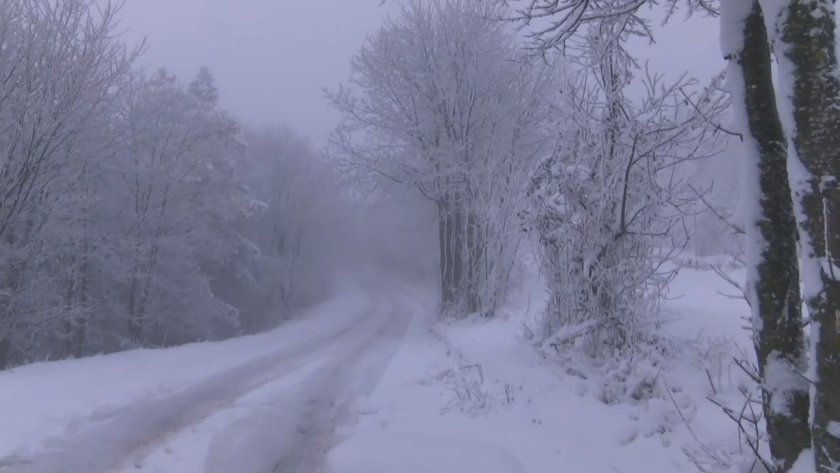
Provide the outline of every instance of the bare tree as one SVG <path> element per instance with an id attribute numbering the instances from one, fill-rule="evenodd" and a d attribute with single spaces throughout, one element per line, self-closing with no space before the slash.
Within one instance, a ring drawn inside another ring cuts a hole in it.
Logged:
<path id="1" fill-rule="evenodd" d="M 193 276 L 202 274 L 201 265 L 208 263 L 203 259 L 236 248 L 235 242 L 223 234 L 225 222 L 235 218 L 238 204 L 234 163 L 230 160 L 236 155 L 238 124 L 217 108 L 217 93 L 210 73 L 203 69 L 187 87 L 181 86 L 174 77 L 161 70 L 147 80 L 138 80 L 124 107 L 125 126 L 129 133 L 129 141 L 120 156 L 121 161 L 117 171 L 123 177 L 123 185 L 117 191 L 119 206 L 115 210 L 131 209 L 123 220 L 127 226 L 124 237 L 131 262 L 127 275 L 127 332 L 132 343 L 173 343 L 177 341 L 172 325 L 190 314 L 196 317 L 209 317 L 210 321 L 204 325 L 207 338 L 214 337 L 213 326 L 237 323 L 230 307 L 220 303 L 207 288 L 208 281 Z M 177 310 L 182 313 L 176 320 L 161 319 Z M 157 331 L 151 339 L 150 329 Z"/>
<path id="2" fill-rule="evenodd" d="M 246 146 L 243 158 L 248 169 L 246 181 L 250 191 L 260 204 L 258 216 L 247 221 L 248 234 L 259 249 L 259 272 L 262 276 L 257 299 L 261 299 L 248 321 L 251 330 L 273 326 L 294 309 L 327 291 L 329 285 L 320 270 L 329 265 L 336 266 L 341 258 L 326 249 L 338 246 L 348 236 L 334 230 L 345 223 L 339 216 L 341 197 L 337 178 L 327 164 L 309 142 L 289 129 L 265 129 L 261 130 L 247 130 L 244 137 Z"/>
<path id="3" fill-rule="evenodd" d="M 94 3 L 88 0 L 49 1 L 45 0 L 3 0 L 0 4 L 0 246 L 0 337 L 0 368 L 6 364 L 11 348 L 21 349 L 27 338 L 20 336 L 37 329 L 39 322 L 60 313 L 58 301 L 45 297 L 41 290 L 52 282 L 42 275 L 36 276 L 41 255 L 37 246 L 37 236 L 51 210 L 49 206 L 55 200 L 55 181 L 65 168 L 80 159 L 78 141 L 82 133 L 96 120 L 129 70 L 135 54 L 115 39 L 115 16 L 118 10 L 108 3 Z"/>
<path id="4" fill-rule="evenodd" d="M 357 175 L 375 176 L 414 187 L 437 206 L 442 300 L 446 311 L 492 315 L 512 264 L 519 227 L 515 218 L 521 199 L 517 197 L 532 160 L 543 147 L 540 131 L 541 118 L 549 110 L 539 91 L 550 90 L 551 70 L 526 65 L 508 28 L 490 19 L 495 8 L 464 1 L 451 0 L 427 2 L 411 1 L 398 19 L 389 22 L 367 42 L 353 62 L 354 76 L 349 88 L 341 88 L 329 97 L 344 119 L 334 136 L 334 147 Z"/>
<path id="5" fill-rule="evenodd" d="M 304 250 L 314 253 L 327 247 L 325 237 L 311 243 L 319 233 L 331 233 L 312 223 L 325 214 L 309 211 L 335 204 L 318 186 L 334 188 L 330 176 L 308 171 L 304 163 L 315 154 L 272 160 L 290 150 L 272 142 L 265 154 L 250 154 L 237 123 L 219 105 L 219 94 L 210 72 L 203 68 L 191 82 L 185 84 L 164 71 L 148 76 L 133 69 L 133 61 L 143 47 L 129 48 L 120 41 L 116 26 L 120 9 L 106 0 L 0 0 L 0 370 L 14 363 L 122 350 L 140 345 L 168 345 L 225 337 L 274 326 L 288 310 L 271 297 L 278 292 L 274 275 L 287 282 L 301 279 Z M 265 255 L 271 251 L 257 238 L 272 233 L 276 250 L 293 263 L 287 266 Z M 284 299 L 295 297 L 300 291 L 289 284 Z M 307 277 L 310 281 L 327 272 L 319 266 Z M 267 300 L 262 307 L 251 300 Z"/>
<path id="6" fill-rule="evenodd" d="M 623 40 L 630 36 L 640 36 L 653 40 L 653 31 L 650 18 L 639 12 L 645 6 L 664 6 L 667 20 L 676 12 L 680 5 L 686 7 L 689 14 L 697 12 L 713 16 L 718 14 L 716 2 L 707 0 L 605 0 L 482 0 L 500 2 L 508 7 L 508 11 L 498 18 L 502 20 L 518 23 L 526 27 L 527 35 L 531 40 L 530 49 L 544 54 L 556 48 L 564 48 L 577 33 L 591 25 L 596 25 L 606 22 L 615 23 L 618 27 L 604 32 L 612 40 Z"/>

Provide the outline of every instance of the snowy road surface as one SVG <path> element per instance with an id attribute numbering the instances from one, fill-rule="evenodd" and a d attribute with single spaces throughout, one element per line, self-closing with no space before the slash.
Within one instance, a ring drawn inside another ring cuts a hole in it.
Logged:
<path id="1" fill-rule="evenodd" d="M 435 291 L 378 277 L 350 286 L 329 301 L 272 332 L 232 340 L 160 350 L 141 350 L 81 360 L 34 364 L 0 374 L 0 473 L 550 473 L 554 472 L 631 473 L 700 473 L 698 462 L 739 461 L 738 431 L 708 396 L 739 406 L 746 375 L 724 362 L 750 351 L 750 335 L 740 327 L 749 310 L 744 302 L 724 296 L 729 285 L 711 271 L 684 269 L 672 284 L 672 297 L 664 307 L 663 336 L 671 337 L 664 356 L 655 353 L 630 367 L 595 368 L 586 360 L 547 354 L 535 348 L 524 328 L 546 296 L 535 273 L 526 277 L 520 290 L 491 321 L 477 317 L 432 323 Z M 642 401 L 634 398 L 636 386 L 657 379 L 663 387 Z"/>
<path id="2" fill-rule="evenodd" d="M 138 372 L 126 371 L 132 367 L 130 353 L 112 367 L 107 357 L 56 363 L 56 377 L 43 374 L 52 364 L 22 368 L 0 376 L 0 400 L 13 424 L 17 417 L 20 429 L 4 428 L 0 440 L 0 472 L 31 473 L 187 472 L 256 472 L 282 473 L 318 471 L 332 440 L 333 425 L 346 415 L 349 402 L 372 391 L 397 349 L 410 320 L 425 309 L 404 287 L 379 282 L 350 290 L 301 319 L 268 334 L 215 344 L 201 344 L 160 353 L 139 351 Z M 38 409 L 48 394 L 60 406 L 68 396 L 66 409 Z M 121 392 L 123 381 L 137 392 Z M 96 400 L 106 399 L 106 406 L 96 406 Z M 146 382 L 132 378 L 146 375 Z"/>

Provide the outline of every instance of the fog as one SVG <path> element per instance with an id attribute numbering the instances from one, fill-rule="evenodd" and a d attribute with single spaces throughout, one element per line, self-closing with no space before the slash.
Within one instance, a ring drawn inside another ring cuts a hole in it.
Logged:
<path id="1" fill-rule="evenodd" d="M 244 122 L 261 126 L 275 125 L 290 126 L 321 144 L 337 121 L 337 115 L 323 98 L 322 88 L 333 88 L 348 77 L 350 59 L 362 44 L 366 35 L 381 23 L 391 5 L 382 6 L 380 0 L 138 0 L 128 0 L 121 15 L 121 24 L 127 39 L 138 42 L 146 38 L 147 50 L 139 62 L 150 68 L 165 67 L 180 76 L 191 77 L 200 66 L 207 66 L 215 74 L 222 96 L 222 103 Z"/>
<path id="2" fill-rule="evenodd" d="M 800 14 L 802 2 L 776 2 L 778 17 L 760 0 L 733 6 L 702 1 L 478 0 L 0 0 L 0 470 L 19 473 L 228 471 L 445 472 L 624 471 L 723 472 L 752 467 L 781 472 L 836 471 L 840 460 L 840 355 L 837 239 L 840 121 L 834 7 L 826 0 L 807 5 L 817 14 Z"/>
<path id="3" fill-rule="evenodd" d="M 323 88 L 333 88 L 348 78 L 350 61 L 368 35 L 379 27 L 386 17 L 399 9 L 399 2 L 383 2 L 379 0 L 341 0 L 299 1 L 285 0 L 129 0 L 123 8 L 120 22 L 126 38 L 132 42 L 146 41 L 146 50 L 139 62 L 147 68 L 165 67 L 179 76 L 190 77 L 200 67 L 207 66 L 217 78 L 223 104 L 243 123 L 260 126 L 289 126 L 322 146 L 337 122 L 339 116 L 324 98 Z M 658 71 L 674 76 L 685 71 L 698 78 L 707 78 L 722 69 L 723 61 L 717 47 L 708 47 L 707 32 L 716 27 L 717 20 L 695 18 L 688 23 L 679 11 L 669 24 L 662 26 L 660 17 L 655 24 L 657 44 L 637 40 L 633 47 L 641 60 L 656 62 Z"/>

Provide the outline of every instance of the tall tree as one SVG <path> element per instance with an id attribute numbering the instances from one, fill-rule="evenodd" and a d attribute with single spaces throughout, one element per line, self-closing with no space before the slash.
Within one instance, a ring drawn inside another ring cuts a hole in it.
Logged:
<path id="1" fill-rule="evenodd" d="M 840 258 L 840 150 L 840 79 L 836 47 L 836 16 L 833 0 L 786 0 L 778 2 L 761 1 L 767 27 L 778 59 L 780 107 L 790 142 L 789 172 L 800 232 L 801 258 L 804 295 L 811 320 L 811 342 L 813 346 L 815 382 L 814 413 L 812 431 L 814 455 L 819 472 L 836 472 L 840 467 Z"/>
<path id="2" fill-rule="evenodd" d="M 82 135 L 96 123 L 128 73 L 135 55 L 115 38 L 117 8 L 108 3 L 89 0 L 72 0 L 57 2 L 45 0 L 2 0 L 0 4 L 0 367 L 4 366 L 11 351 L 23 352 L 33 347 L 33 331 L 42 331 L 63 313 L 59 297 L 55 296 L 55 282 L 48 270 L 48 254 L 40 246 L 43 241 L 41 232 L 48 217 L 56 208 L 61 177 L 68 169 L 84 159 L 84 147 L 80 144 Z"/>
<path id="3" fill-rule="evenodd" d="M 266 129 L 262 130 L 246 130 L 245 136 L 246 146 L 243 159 L 247 168 L 247 184 L 250 191 L 262 205 L 259 216 L 248 221 L 249 236 L 259 248 L 259 269 L 265 301 L 258 301 L 248 320 L 250 330 L 274 325 L 294 307 L 309 300 L 307 293 L 325 291 L 328 285 L 321 277 L 318 281 L 311 281 L 313 265 L 321 267 L 325 260 L 332 260 L 332 264 L 337 264 L 337 259 L 325 249 L 324 240 L 331 238 L 342 238 L 333 230 L 339 226 L 335 205 L 338 201 L 339 186 L 333 184 L 334 177 L 312 145 L 289 129 Z"/>
<path id="4" fill-rule="evenodd" d="M 732 0 L 722 4 L 721 19 L 723 50 L 729 65 L 727 80 L 730 90 L 734 96 L 733 107 L 743 140 L 740 155 L 745 167 L 745 181 L 741 191 L 745 204 L 746 259 L 748 266 L 748 298 L 752 312 L 754 343 L 763 393 L 763 406 L 772 458 L 779 471 L 789 471 L 804 450 L 810 448 L 809 405 L 809 386 L 796 372 L 804 372 L 807 363 L 801 309 L 796 239 L 796 227 L 787 169 L 788 149 L 786 137 L 777 108 L 771 66 L 771 49 L 765 28 L 764 17 L 758 0 Z"/>
<path id="5" fill-rule="evenodd" d="M 442 301 L 445 309 L 454 313 L 493 313 L 512 265 L 519 229 L 515 217 L 521 199 L 517 198 L 531 161 L 544 145 L 540 138 L 540 118 L 549 108 L 537 92 L 550 76 L 546 70 L 525 65 L 511 32 L 503 25 L 491 20 L 493 8 L 462 0 L 442 0 L 429 2 L 411 1 L 400 16 L 371 37 L 354 60 L 352 85 L 330 96 L 344 118 L 333 142 L 354 169 L 415 187 L 437 206 Z"/>
<path id="6" fill-rule="evenodd" d="M 590 353 L 595 356 L 632 351 L 646 336 L 644 328 L 650 325 L 644 318 L 654 315 L 671 271 L 663 270 L 664 265 L 685 243 L 688 236 L 678 230 L 691 200 L 691 192 L 679 164 L 716 154 L 721 148 L 720 131 L 713 125 L 727 105 L 727 99 L 712 86 L 697 95 L 686 90 L 694 83 L 684 77 L 671 84 L 647 70 L 641 81 L 645 95 L 635 101 L 626 94 L 636 68 L 632 57 L 616 37 L 624 36 L 622 17 L 586 24 L 574 44 L 576 67 L 564 89 L 566 119 L 558 123 L 559 136 L 557 149 L 537 172 L 531 186 L 532 215 L 543 251 L 541 260 L 550 280 L 549 324 L 584 333 Z"/>
<path id="7" fill-rule="evenodd" d="M 300 247 L 314 253 L 329 246 L 325 238 L 315 244 L 306 240 L 327 232 L 311 223 L 324 215 L 310 212 L 334 204 L 319 187 L 331 187 L 323 175 L 290 165 L 272 167 L 271 152 L 283 153 L 282 146 L 249 160 L 238 125 L 219 105 L 219 92 L 206 68 L 186 85 L 164 71 L 149 77 L 132 69 L 133 60 L 142 48 L 132 49 L 120 41 L 116 30 L 119 8 L 107 0 L 0 0 L 0 370 L 13 363 L 114 351 L 141 345 L 166 345 L 224 337 L 272 326 L 278 322 L 275 280 L 265 274 L 281 274 L 283 281 L 299 281 Z M 296 263 L 287 266 L 261 258 L 263 248 L 249 237 L 271 233 L 286 241 L 274 246 Z M 269 189 L 276 198 L 257 203 L 252 195 Z M 324 264 L 307 277 L 323 284 Z M 242 309 L 249 311 L 251 325 L 242 327 Z M 268 206 L 274 219 L 256 218 Z M 251 302 L 252 298 L 268 302 L 259 307 Z M 285 299 L 300 291 L 290 287 Z M 274 188 L 282 176 L 284 187 Z M 301 156 L 298 165 L 311 156 Z"/>
<path id="8" fill-rule="evenodd" d="M 203 266 L 219 259 L 239 246 L 229 224 L 242 206 L 235 167 L 237 124 L 217 107 L 217 94 L 211 75 L 205 69 L 185 88 L 174 77 L 162 70 L 146 80 L 138 80 L 132 93 L 126 95 L 124 116 L 130 139 L 120 156 L 119 172 L 124 184 L 115 190 L 120 206 L 115 209 L 125 226 L 122 235 L 130 261 L 126 292 L 127 332 L 132 343 L 177 344 L 179 333 L 203 331 L 205 338 L 216 338 L 219 330 L 228 331 L 238 323 L 233 310 L 212 294 Z M 196 319 L 205 321 L 186 331 L 172 329 L 194 324 Z"/>

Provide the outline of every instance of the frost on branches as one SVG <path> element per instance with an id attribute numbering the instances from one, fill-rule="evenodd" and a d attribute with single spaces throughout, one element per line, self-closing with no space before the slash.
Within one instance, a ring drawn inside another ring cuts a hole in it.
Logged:
<path id="1" fill-rule="evenodd" d="M 570 326 L 592 356 L 603 356 L 631 348 L 646 337 L 671 272 L 664 264 L 684 245 L 687 237 L 681 222 L 693 198 L 679 164 L 719 152 L 723 135 L 715 124 L 727 104 L 716 83 L 701 93 L 690 92 L 692 82 L 684 78 L 670 85 L 645 69 L 642 81 L 646 95 L 638 102 L 625 97 L 625 90 L 633 78 L 634 62 L 617 42 L 611 41 L 622 22 L 605 21 L 589 27 L 583 40 L 577 43 L 576 69 L 569 73 L 564 89 L 562 109 L 568 112 L 560 124 L 556 150 L 540 167 L 531 184 L 531 216 L 541 248 L 544 270 L 549 279 L 551 296 L 547 325 L 548 344 L 559 345 L 573 340 L 554 334 L 567 333 Z"/>
<path id="2" fill-rule="evenodd" d="M 522 229 L 517 216 L 522 209 L 522 192 L 535 156 L 543 150 L 545 117 L 548 112 L 546 92 L 554 90 L 550 68 L 528 65 L 507 25 L 493 21 L 494 7 L 467 1 L 410 1 L 399 16 L 370 37 L 353 62 L 352 82 L 329 96 L 344 118 L 332 143 L 357 182 L 371 181 L 380 186 L 383 180 L 414 188 L 431 202 L 437 210 L 441 289 L 444 312 L 460 315 L 474 313 L 492 316 L 506 289 Z"/>
<path id="3" fill-rule="evenodd" d="M 0 369 L 29 361 L 83 356 L 141 346 L 163 346 L 208 339 L 217 339 L 274 326 L 281 320 L 298 288 L 275 289 L 297 276 L 304 234 L 315 226 L 301 215 L 322 217 L 323 200 L 312 196 L 332 176 L 299 172 L 294 163 L 314 160 L 314 152 L 288 146 L 293 136 L 245 143 L 238 123 L 221 109 L 212 75 L 205 69 L 186 84 L 164 71 L 146 75 L 133 67 L 138 51 L 120 42 L 117 25 L 120 9 L 104 0 L 0 0 L 0 309 Z M 288 181 L 292 172 L 299 181 L 297 187 Z M 283 187 L 270 196 L 268 186 Z"/>

